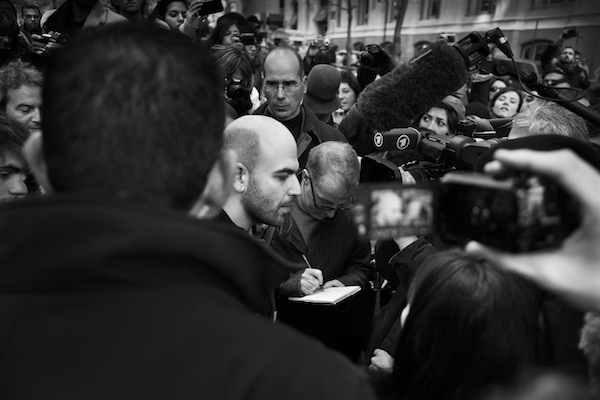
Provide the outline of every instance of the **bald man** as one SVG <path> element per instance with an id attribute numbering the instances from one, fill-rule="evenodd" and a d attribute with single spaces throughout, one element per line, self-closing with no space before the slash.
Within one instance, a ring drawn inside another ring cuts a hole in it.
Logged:
<path id="1" fill-rule="evenodd" d="M 334 141 L 347 142 L 345 136 L 338 130 L 319 120 L 315 113 L 306 106 L 303 101 L 307 89 L 306 78 L 302 60 L 298 54 L 293 48 L 286 46 L 277 46 L 266 57 L 264 61 L 264 70 L 263 89 L 267 102 L 257 109 L 253 114 L 271 116 L 284 124 L 293 135 L 297 144 L 297 155 L 301 168 L 305 167 L 308 158 L 308 154 L 311 149 L 326 141 Z"/>
<path id="2" fill-rule="evenodd" d="M 253 115 L 240 117 L 228 125 L 224 133 L 224 150 L 234 150 L 238 158 L 235 170 L 233 189 L 223 208 L 225 215 L 221 215 L 220 220 L 229 220 L 238 227 L 248 231 L 256 224 L 260 223 L 276 226 L 281 225 L 290 211 L 296 196 L 300 194 L 300 187 L 296 174 L 299 167 L 295 140 L 290 131 L 281 123 L 270 117 Z"/>

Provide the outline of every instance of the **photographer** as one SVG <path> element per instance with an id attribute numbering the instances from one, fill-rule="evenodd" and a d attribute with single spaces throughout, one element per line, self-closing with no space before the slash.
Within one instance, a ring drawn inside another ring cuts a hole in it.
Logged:
<path id="1" fill-rule="evenodd" d="M 380 46 L 376 44 L 370 44 L 365 47 L 364 51 L 361 55 L 359 61 L 358 76 L 357 76 L 360 86 L 361 91 L 370 83 L 374 81 L 379 76 L 383 76 L 393 70 L 396 66 L 389 54 Z"/>
<path id="2" fill-rule="evenodd" d="M 563 44 L 564 40 L 570 39 L 578 36 L 578 31 L 574 28 L 566 28 L 561 33 L 556 40 L 548 46 L 541 56 L 541 62 L 542 70 L 544 74 L 558 67 L 569 75 L 575 76 L 578 78 L 573 80 L 572 84 L 581 89 L 588 89 L 590 85 L 588 74 L 586 70 L 580 66 L 575 56 L 576 50 L 571 46 L 566 46 L 559 52 L 559 50 Z"/>
<path id="3" fill-rule="evenodd" d="M 252 108 L 251 93 L 254 88 L 254 69 L 250 58 L 241 45 L 228 46 L 214 45 L 212 50 L 222 75 L 223 75 L 225 88 L 224 93 L 225 101 L 235 112 L 236 118 L 243 115 L 247 115 Z"/>

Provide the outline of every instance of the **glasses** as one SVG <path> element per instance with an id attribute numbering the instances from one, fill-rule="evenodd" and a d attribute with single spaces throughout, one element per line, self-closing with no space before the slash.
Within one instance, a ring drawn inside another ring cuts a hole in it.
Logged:
<path id="1" fill-rule="evenodd" d="M 313 184 L 310 172 L 306 170 L 308 173 L 308 177 L 312 193 L 313 203 L 316 208 L 323 211 L 328 212 L 334 211 L 332 212 L 344 211 L 349 209 L 353 207 L 353 198 L 349 202 L 337 207 L 326 206 L 317 204 L 317 196 Z"/>
<path id="2" fill-rule="evenodd" d="M 496 92 L 500 90 L 501 88 L 502 87 L 495 86 L 491 86 L 489 89 L 490 92 Z"/>
<path id="3" fill-rule="evenodd" d="M 296 90 L 302 83 L 302 81 L 298 82 L 294 81 L 286 81 L 280 82 L 266 81 L 264 84 L 264 89 L 269 92 L 277 92 L 281 86 L 283 91 L 287 93 Z"/>

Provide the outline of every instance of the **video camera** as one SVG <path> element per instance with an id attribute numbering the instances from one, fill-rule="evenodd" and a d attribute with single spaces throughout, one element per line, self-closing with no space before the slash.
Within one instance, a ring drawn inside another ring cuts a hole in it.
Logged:
<path id="1" fill-rule="evenodd" d="M 451 170 L 472 170 L 482 154 L 504 139 L 493 128 L 494 124 L 501 123 L 505 126 L 511 124 L 510 119 L 495 120 L 493 124 L 488 120 L 477 119 L 475 120 L 462 120 L 459 124 L 459 130 L 470 135 L 441 135 L 427 129 L 405 128 L 397 128 L 384 132 L 376 132 L 373 137 L 373 143 L 377 151 L 394 151 L 415 150 L 425 158 L 430 163 L 424 164 L 427 171 L 419 172 L 419 177 L 429 177 L 429 180 L 435 180 Z M 414 177 L 416 163 L 410 165 Z M 475 140 L 481 137 L 487 137 L 487 140 Z M 502 135 L 508 133 L 504 126 Z M 415 176 L 418 181 L 424 180 Z"/>
<path id="2" fill-rule="evenodd" d="M 360 184 L 353 211 L 359 233 L 374 240 L 414 235 L 421 236 L 436 231 L 445 243 L 462 245 L 468 240 L 475 240 L 497 248 L 513 252 L 537 250 L 559 245 L 579 225 L 580 219 L 575 202 L 558 184 L 537 176 L 522 173 L 499 180 L 487 175 L 461 172 L 450 172 L 441 178 L 438 184 L 404 185 L 398 182 Z"/>

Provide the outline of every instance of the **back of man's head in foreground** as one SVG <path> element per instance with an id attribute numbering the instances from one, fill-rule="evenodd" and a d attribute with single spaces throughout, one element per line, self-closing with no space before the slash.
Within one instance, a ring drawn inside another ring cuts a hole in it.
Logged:
<path id="1" fill-rule="evenodd" d="M 212 166 L 220 153 L 224 120 L 222 82 L 218 70 L 209 51 L 193 44 L 189 39 L 178 33 L 143 24 L 113 24 L 91 32 L 84 32 L 55 55 L 48 64 L 43 99 L 43 146 L 49 184 L 52 191 L 74 193 L 103 198 L 118 198 L 188 211 L 200 197 Z"/>

